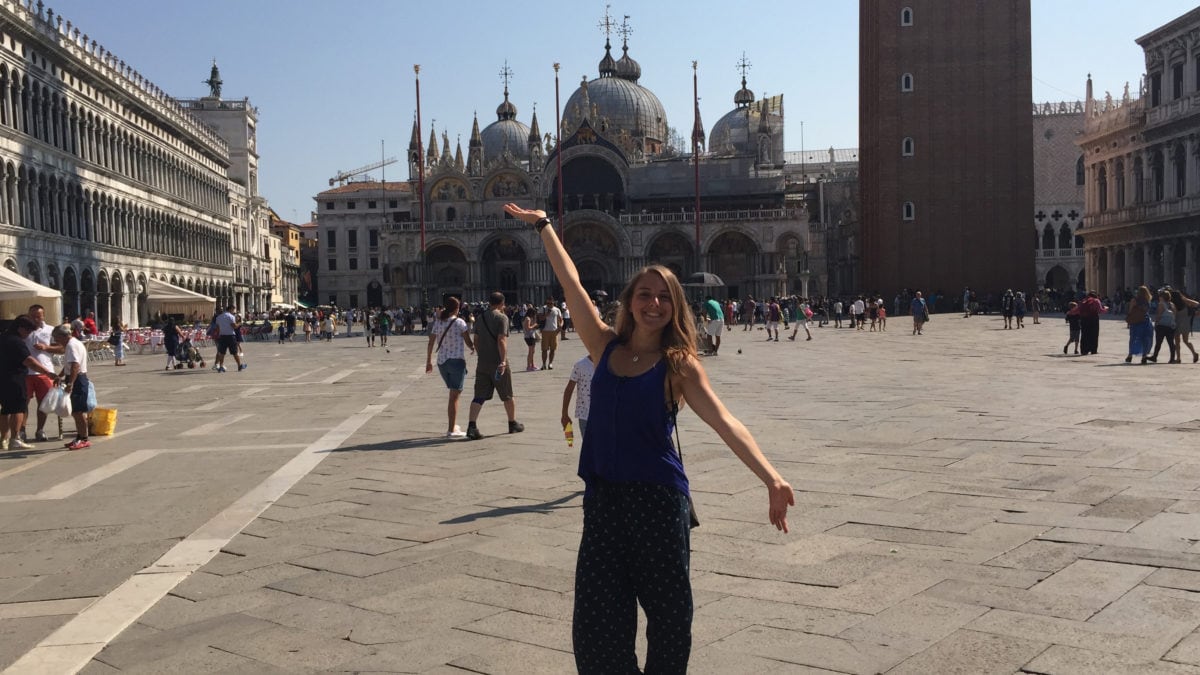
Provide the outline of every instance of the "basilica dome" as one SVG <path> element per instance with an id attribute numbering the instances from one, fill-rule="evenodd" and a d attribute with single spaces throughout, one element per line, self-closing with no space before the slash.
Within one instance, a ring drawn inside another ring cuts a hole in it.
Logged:
<path id="1" fill-rule="evenodd" d="M 564 118 L 577 126 L 585 117 L 592 127 L 609 137 L 618 137 L 624 131 L 634 138 L 642 137 L 655 142 L 648 145 L 657 147 L 666 141 L 668 125 L 665 110 L 655 94 L 637 83 L 641 73 L 640 65 L 625 53 L 619 62 L 612 58 L 610 44 L 606 42 L 604 56 L 600 63 L 600 77 L 582 83 L 566 102 L 563 111 Z"/>
<path id="2" fill-rule="evenodd" d="M 708 137 L 708 152 L 714 155 L 755 155 L 758 151 L 756 138 L 762 124 L 762 116 L 761 105 L 755 104 L 754 93 L 747 88 L 743 77 L 741 89 L 734 95 L 735 108 L 727 113 L 715 123 Z M 783 128 L 782 116 L 773 112 L 767 112 L 767 130 L 774 135 L 779 135 Z"/>
<path id="3" fill-rule="evenodd" d="M 482 130 L 480 136 L 482 144 L 484 162 L 491 162 L 499 158 L 506 150 L 515 158 L 521 158 L 528 155 L 527 146 L 531 128 L 516 120 L 517 109 L 509 100 L 507 86 L 504 92 L 504 100 L 497 108 L 497 120 Z"/>

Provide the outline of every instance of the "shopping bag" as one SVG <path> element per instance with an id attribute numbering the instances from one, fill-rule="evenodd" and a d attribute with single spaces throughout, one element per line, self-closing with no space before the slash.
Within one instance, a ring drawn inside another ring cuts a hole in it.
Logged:
<path id="1" fill-rule="evenodd" d="M 63 387 L 57 386 L 52 386 L 43 399 L 38 408 L 41 413 L 49 415 L 55 413 L 60 399 L 64 393 Z"/>
<path id="2" fill-rule="evenodd" d="M 89 389 L 87 394 L 86 405 L 87 411 L 90 412 L 94 410 L 97 406 L 97 399 L 95 385 L 89 380 L 88 385 Z"/>
<path id="3" fill-rule="evenodd" d="M 72 410 L 71 397 L 63 390 L 61 395 L 58 400 L 54 413 L 60 417 L 72 417 Z"/>

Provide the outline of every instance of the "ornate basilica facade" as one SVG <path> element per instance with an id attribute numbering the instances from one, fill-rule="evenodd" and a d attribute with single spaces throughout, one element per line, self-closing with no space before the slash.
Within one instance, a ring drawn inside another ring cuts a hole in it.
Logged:
<path id="1" fill-rule="evenodd" d="M 789 197 L 784 169 L 782 96 L 759 99 L 746 87 L 745 72 L 732 109 L 705 135 L 696 111 L 692 133 L 704 149 L 699 158 L 700 224 L 697 237 L 695 163 L 678 138 L 670 138 L 666 112 L 655 94 L 638 83 L 642 67 L 629 56 L 627 39 L 617 60 L 607 39 L 597 78 L 583 80 L 562 109 L 561 145 L 555 146 L 553 134 L 542 134 L 535 111 L 528 126 L 520 121 L 506 85 L 496 120 L 481 130 L 476 118 L 465 159 L 460 145 L 452 154 L 448 136 L 443 132 L 440 152 L 434 131 L 425 153 L 415 122 L 408 154 L 411 194 L 424 201 L 426 245 L 422 256 L 418 204 L 412 202 L 409 215 L 389 218 L 383 235 L 387 258 L 386 287 L 392 303 L 406 305 L 434 302 L 445 293 L 476 301 L 499 289 L 511 300 L 538 301 L 555 291 L 552 271 L 534 231 L 504 216 L 502 204 L 511 201 L 557 213 L 561 182 L 563 220 L 556 224 L 588 290 L 616 296 L 635 270 L 657 261 L 684 277 L 698 270 L 718 274 L 728 286 L 713 295 L 823 294 L 826 290 L 823 237 L 813 242 L 805 200 Z M 423 194 L 418 188 L 418 174 L 425 172 Z"/>
<path id="2" fill-rule="evenodd" d="M 253 143 L 257 112 L 247 101 L 221 101 L 219 76 L 214 64 L 209 98 L 175 100 L 41 2 L 0 0 L 0 264 L 34 281 L 62 291 L 64 317 L 94 310 L 102 327 L 120 320 L 133 327 L 147 324 L 147 280 L 153 278 L 208 295 L 245 311 L 269 307 L 270 266 L 263 242 L 268 235 L 266 202 L 257 195 L 257 156 Z"/>

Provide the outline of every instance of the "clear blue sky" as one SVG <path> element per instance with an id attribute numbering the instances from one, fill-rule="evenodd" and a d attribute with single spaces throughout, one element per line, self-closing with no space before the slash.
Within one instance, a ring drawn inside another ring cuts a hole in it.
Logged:
<path id="1" fill-rule="evenodd" d="M 415 108 L 412 64 L 421 63 L 422 115 L 427 140 L 431 121 L 465 146 L 476 110 L 482 127 L 493 121 L 503 93 L 499 73 L 506 59 L 513 72 L 509 93 L 526 125 L 536 102 L 542 133 L 554 132 L 554 61 L 561 62 L 561 100 L 565 103 L 584 75 L 595 78 L 605 39 L 597 27 L 605 12 L 605 2 L 529 0 L 518 2 L 383 0 L 203 0 L 59 0 L 49 5 L 170 94 L 183 98 L 204 96 L 211 59 L 218 59 L 227 100 L 248 97 L 259 110 L 260 189 L 283 219 L 306 223 L 317 195 L 335 173 L 377 161 L 384 140 L 387 154 L 404 159 Z M 852 0 L 793 0 L 768 4 L 699 0 L 612 3 L 612 16 L 631 15 L 630 55 L 642 64 L 642 84 L 659 95 L 671 124 L 687 136 L 692 120 L 692 59 L 699 61 L 701 112 L 706 130 L 729 109 L 740 78 L 735 66 L 744 51 L 752 66 L 747 82 L 756 95 L 785 93 L 786 149 L 801 150 L 801 121 L 805 148 L 857 147 L 857 3 Z M 1033 101 L 1083 99 L 1087 72 L 1093 74 L 1097 97 L 1108 89 L 1117 97 L 1128 80 L 1134 92 L 1145 63 L 1134 39 L 1196 7 L 1194 1 L 1178 0 L 1033 0 Z M 387 179 L 407 179 L 407 165 L 388 166 Z"/>

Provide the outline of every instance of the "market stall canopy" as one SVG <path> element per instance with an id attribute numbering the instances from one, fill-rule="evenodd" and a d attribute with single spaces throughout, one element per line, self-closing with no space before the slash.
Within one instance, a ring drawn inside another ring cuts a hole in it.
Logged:
<path id="1" fill-rule="evenodd" d="M 216 305 L 216 299 L 208 296 L 173 285 L 163 281 L 151 278 L 147 283 L 147 309 L 152 317 L 155 313 L 182 315 L 189 317 L 194 313 L 209 316 L 213 315 Z"/>
<path id="2" fill-rule="evenodd" d="M 0 267 L 0 319 L 10 320 L 27 313 L 30 306 L 34 304 L 44 305 L 46 323 L 56 325 L 62 322 L 61 299 L 61 292 L 38 284 L 6 268 Z"/>

